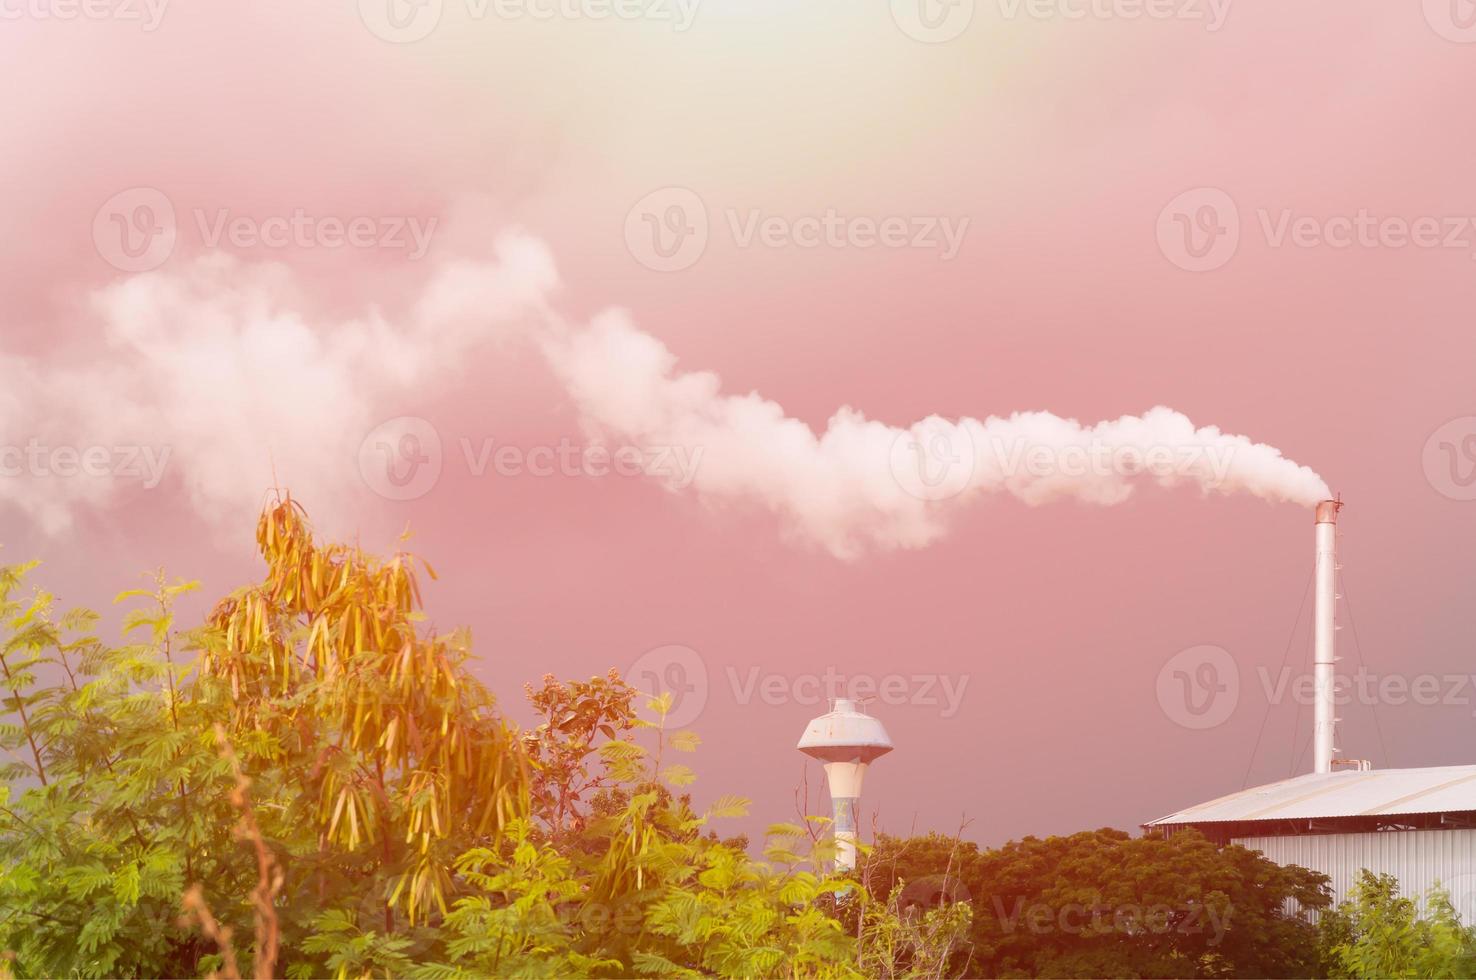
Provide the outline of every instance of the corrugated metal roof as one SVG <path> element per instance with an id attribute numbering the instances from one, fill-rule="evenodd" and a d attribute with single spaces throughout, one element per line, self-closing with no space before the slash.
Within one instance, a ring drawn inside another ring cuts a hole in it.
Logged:
<path id="1" fill-rule="evenodd" d="M 1417 814 L 1476 810 L 1476 765 L 1466 766 L 1361 771 L 1351 770 L 1322 774 L 1308 774 L 1232 794 L 1152 821 L 1144 826 L 1241 821 Z"/>

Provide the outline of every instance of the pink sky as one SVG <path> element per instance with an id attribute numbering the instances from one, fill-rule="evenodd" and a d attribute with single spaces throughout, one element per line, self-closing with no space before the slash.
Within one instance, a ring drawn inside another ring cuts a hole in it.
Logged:
<path id="1" fill-rule="evenodd" d="M 1476 134 L 1468 122 L 1476 43 L 1460 0 L 1417 3 L 976 2 L 956 38 L 929 44 L 909 35 L 906 3 L 792 5 L 764 0 L 698 0 L 689 25 L 675 0 L 637 19 L 526 15 L 450 0 L 425 38 L 388 42 L 375 4 L 211 4 L 105 4 L 70 20 L 68 0 L 1 1 L 1 187 L 7 232 L 0 240 L 0 446 L 169 448 L 163 479 L 25 473 L 0 477 L 0 538 L 7 561 L 43 557 L 45 582 L 68 601 L 100 607 L 158 563 L 219 595 L 257 575 L 250 529 L 274 465 L 321 526 L 387 550 L 405 524 L 442 577 L 427 594 L 434 623 L 473 627 L 483 675 L 517 718 L 524 681 L 629 668 L 658 647 L 706 678 L 696 796 L 741 792 L 756 801 L 751 829 L 792 815 L 810 675 L 905 676 L 903 697 L 872 705 L 898 746 L 869 776 L 864 802 L 891 831 L 957 827 L 983 842 L 1145 820 L 1240 788 L 1283 655 L 1312 559 L 1312 511 L 1297 504 L 1142 485 L 1124 503 L 1028 505 L 1005 493 L 949 502 L 937 535 L 837 552 L 759 490 L 684 493 L 649 477 L 475 474 L 461 447 L 591 445 L 588 387 L 630 380 L 627 362 L 588 360 L 580 383 L 560 375 L 521 330 L 485 331 L 499 301 L 578 325 L 613 307 L 675 355 L 677 372 L 714 372 L 727 395 L 757 392 L 818 432 L 843 405 L 888 425 L 1039 410 L 1091 424 L 1164 405 L 1309 465 L 1346 498 L 1342 562 L 1362 659 L 1377 677 L 1437 677 L 1440 704 L 1393 698 L 1343 708 L 1340 748 L 1384 767 L 1476 762 L 1476 683 L 1456 688 L 1472 667 L 1476 449 L 1475 336 Z M 853 219 L 968 222 L 951 258 L 941 248 L 779 244 L 741 238 L 746 221 L 827 214 Z M 381 421 L 423 418 L 443 443 L 440 477 L 412 500 L 390 500 L 360 466 L 359 445 Z M 1229 651 L 1241 691 L 1223 724 L 1194 730 L 1161 703 L 1159 674 L 1180 651 L 1207 645 Z M 513 228 L 542 243 L 559 283 L 526 264 L 445 316 L 424 305 L 459 262 L 484 263 Z M 702 255 L 670 272 L 640 244 L 641 201 L 690 201 L 695 194 L 709 222 Z M 175 244 L 148 274 L 124 271 L 112 218 L 162 197 L 174 211 Z M 1311 715 L 1283 696 L 1272 708 L 1250 780 L 1287 776 Z M 1239 228 L 1238 248 L 1190 256 L 1176 222 L 1209 216 Z M 336 248 L 326 219 L 370 219 L 378 245 Z M 282 248 L 255 239 L 298 210 L 317 223 Z M 776 446 L 755 449 L 723 487 L 786 463 Z M 836 501 L 824 483 L 798 491 L 813 518 Z M 430 229 L 422 256 L 391 233 L 399 224 Z M 235 217 L 243 228 L 212 243 L 210 229 Z M 1340 649 L 1349 672 L 1359 663 L 1347 628 Z M 1290 662 L 1308 661 L 1305 618 Z M 563 1 L 577 15 L 601 9 L 600 0 Z"/>

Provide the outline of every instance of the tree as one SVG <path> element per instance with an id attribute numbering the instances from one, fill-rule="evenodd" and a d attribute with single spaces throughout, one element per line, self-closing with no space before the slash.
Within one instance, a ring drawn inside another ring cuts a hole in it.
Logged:
<path id="1" fill-rule="evenodd" d="M 952 900 L 941 891 L 934 902 L 918 901 L 910 884 L 898 878 L 886 901 L 867 901 L 860 912 L 858 966 L 864 975 L 882 980 L 898 978 L 936 978 L 971 975 L 972 956 L 969 939 L 973 916 L 973 907 L 966 899 Z M 930 890 L 935 882 L 945 880 L 946 875 L 926 880 Z"/>
<path id="2" fill-rule="evenodd" d="M 638 693 L 612 668 L 605 678 L 595 677 L 586 682 L 561 682 L 551 674 L 544 674 L 541 687 L 525 686 L 526 698 L 542 720 L 539 727 L 523 735 L 532 770 L 532 807 L 552 838 L 560 840 L 583 829 L 592 797 L 610 789 L 613 782 L 607 771 L 593 772 L 589 762 L 601 741 L 622 739 L 636 727 L 636 716 L 631 704 Z"/>
<path id="3" fill-rule="evenodd" d="M 470 635 L 437 633 L 423 615 L 414 556 L 379 557 L 314 539 L 303 510 L 289 498 L 268 505 L 257 528 L 265 578 L 222 599 L 198 628 L 177 628 L 173 605 L 193 584 L 154 575 L 146 588 L 125 593 L 124 643 L 103 643 L 94 613 L 58 610 L 49 593 L 27 588 L 32 565 L 0 570 L 0 947 L 19 976 L 324 976 L 348 977 L 621 976 L 681 977 L 1216 976 L 1310 975 L 1319 964 L 1312 926 L 1284 906 L 1326 907 L 1325 878 L 1234 847 L 1219 850 L 1193 833 L 1135 839 L 1112 830 L 1014 842 L 993 851 L 945 835 L 880 839 L 856 876 L 830 873 L 836 850 L 827 817 L 769 826 L 761 860 L 716 828 L 749 806 L 737 795 L 693 803 L 695 732 L 667 730 L 670 694 L 644 700 L 615 672 L 581 682 L 545 678 L 526 692 L 540 722 L 519 732 L 472 674 Z M 1350 976 L 1391 967 L 1446 976 L 1470 967 L 1452 915 L 1437 909 L 1429 923 L 1414 923 L 1387 887 L 1324 924 Z"/>
<path id="4" fill-rule="evenodd" d="M 142 976 L 237 975 L 249 962 L 258 976 L 713 975 L 854 976 L 855 944 L 829 910 L 845 882 L 824 874 L 825 847 L 796 854 L 780 830 L 764 862 L 717 838 L 709 823 L 744 812 L 748 801 L 725 795 L 697 814 L 686 791 L 696 774 L 673 756 L 697 749 L 695 733 L 666 731 L 669 694 L 647 703 L 655 721 L 637 718 L 633 690 L 615 675 L 529 691 L 544 724 L 520 734 L 499 716 L 492 695 L 469 674 L 470 638 L 462 632 L 443 637 L 425 626 L 412 556 L 380 560 L 353 547 L 315 542 L 301 508 L 286 498 L 265 510 L 256 537 L 267 565 L 264 581 L 225 597 L 197 630 L 176 630 L 171 604 L 189 585 L 156 578 L 151 589 L 126 593 L 126 630 L 143 641 L 111 648 L 92 635 L 97 616 L 79 610 L 54 617 L 49 594 L 22 595 L 29 566 L 0 569 L 0 672 L 5 717 L 0 744 L 9 757 L 0 791 L 0 950 L 11 952 L 17 975 Z"/>
<path id="5" fill-rule="evenodd" d="M 523 828 L 511 850 L 473 849 L 459 863 L 475 890 L 457 901 L 446 921 L 452 961 L 426 967 L 424 976 L 597 975 L 765 977 L 774 976 L 859 976 L 851 966 L 855 945 L 826 907 L 827 898 L 847 884 L 822 872 L 825 849 L 796 854 L 788 827 L 774 826 L 766 863 L 701 832 L 714 820 L 744 814 L 749 801 L 734 796 L 719 796 L 701 816 L 692 811 L 688 798 L 670 790 L 689 786 L 695 776 L 687 765 L 667 762 L 667 751 L 690 752 L 698 745 L 694 734 L 664 729 L 672 698 L 667 694 L 647 702 L 655 721 L 631 717 L 618 719 L 655 738 L 649 748 L 629 739 L 608 739 L 599 749 L 610 779 L 621 791 L 622 805 L 590 816 L 583 847 L 558 851 Z M 590 845 L 597 840 L 605 845 L 596 854 Z"/>
<path id="6" fill-rule="evenodd" d="M 970 943 L 974 972 L 989 976 L 1307 976 L 1317 969 L 1313 926 L 1301 915 L 1285 911 L 1286 899 L 1294 899 L 1305 910 L 1327 906 L 1326 877 L 1300 868 L 1279 866 L 1242 847 L 1218 848 L 1194 832 L 1137 838 L 1106 828 L 1065 837 L 1027 838 L 990 851 L 937 834 L 909 839 L 882 837 L 869 858 L 871 894 L 884 897 L 905 881 L 912 902 L 937 909 L 966 899 L 973 907 Z"/>
<path id="7" fill-rule="evenodd" d="M 1464 927 L 1444 890 L 1433 889 L 1427 897 L 1427 917 L 1420 917 L 1415 901 L 1399 895 L 1399 884 L 1393 876 L 1363 869 L 1348 898 L 1323 916 L 1320 924 L 1320 941 L 1328 976 L 1347 978 L 1458 978 L 1476 975 L 1476 929 Z"/>
<path id="8" fill-rule="evenodd" d="M 315 542 L 301 508 L 289 497 L 264 512 L 256 536 L 267 567 L 267 579 L 220 602 L 199 635 L 202 676 L 230 689 L 229 732 L 249 764 L 260 764 L 270 792 L 285 804 L 268 836 L 284 841 L 305 826 L 317 829 L 310 854 L 296 841 L 291 854 L 295 866 L 312 866 L 322 894 L 329 877 L 347 878 L 382 903 L 385 932 L 395 931 L 395 905 L 402 905 L 412 926 L 433 910 L 445 914 L 456 855 L 480 838 L 499 835 L 529 811 L 527 761 L 520 742 L 496 712 L 494 696 L 467 671 L 471 639 L 462 631 L 446 637 L 423 632 L 416 558 L 401 553 L 383 562 L 357 548 Z"/>
<path id="9" fill-rule="evenodd" d="M 143 631 L 148 642 L 109 649 L 93 636 L 97 615 L 76 609 L 56 616 L 53 597 L 43 591 L 18 597 L 32 565 L 0 569 L 0 667 L 8 692 L 3 705 L 15 721 L 0 726 L 0 745 L 11 758 L 0 791 L 0 932 L 0 949 L 14 952 L 19 972 L 40 975 L 116 976 L 193 973 L 210 949 L 201 937 L 175 923 L 186 884 L 200 882 L 204 899 L 228 909 L 250 890 L 249 873 L 234 857 L 229 770 L 210 739 L 211 711 L 204 702 L 180 696 L 181 677 L 171 648 L 172 600 L 194 586 L 157 579 L 154 590 L 126 594 L 120 599 L 146 601 L 124 619 L 127 632 Z"/>

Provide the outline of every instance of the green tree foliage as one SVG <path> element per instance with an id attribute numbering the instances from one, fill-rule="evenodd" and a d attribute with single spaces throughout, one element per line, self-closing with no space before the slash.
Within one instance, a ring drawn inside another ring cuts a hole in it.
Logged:
<path id="1" fill-rule="evenodd" d="M 1240 847 L 1217 848 L 1193 832 L 1135 838 L 1114 829 L 1041 839 L 1030 837 L 990 851 L 937 834 L 909 839 L 882 837 L 868 858 L 866 883 L 876 897 L 892 894 L 903 883 L 903 904 L 943 909 L 963 899 L 973 904 L 969 942 L 953 953 L 955 970 L 962 969 L 962 957 L 972 955 L 971 971 L 984 976 L 1109 977 L 1310 976 L 1317 971 L 1314 927 L 1303 917 L 1286 912 L 1286 899 L 1295 899 L 1303 909 L 1320 909 L 1329 903 L 1325 876 L 1296 867 L 1282 867 Z"/>
<path id="2" fill-rule="evenodd" d="M 25 588 L 30 566 L 0 569 L 0 668 L 5 766 L 0 792 L 0 946 L 21 976 L 190 976 L 205 973 L 307 976 L 856 976 L 857 942 L 834 913 L 837 897 L 856 890 L 823 870 L 834 845 L 802 847 L 780 827 L 763 862 L 714 834 L 710 822 L 743 814 L 748 801 L 722 796 L 698 814 L 688 794 L 695 774 L 681 758 L 700 744 L 695 733 L 666 731 L 667 696 L 648 704 L 654 722 L 638 717 L 634 691 L 615 674 L 528 692 L 543 723 L 520 734 L 498 714 L 493 696 L 469 674 L 470 639 L 462 633 L 441 637 L 423 623 L 413 557 L 375 558 L 351 547 L 317 544 L 298 505 L 286 500 L 267 509 L 257 531 L 267 577 L 221 600 L 201 628 L 176 629 L 172 604 L 191 584 L 165 582 L 125 595 L 127 644 L 111 648 L 96 637 L 94 614 L 56 611 L 50 595 Z"/>
<path id="3" fill-rule="evenodd" d="M 1409 978 L 1460 978 L 1476 976 L 1476 929 L 1463 926 L 1446 893 L 1436 888 L 1426 897 L 1427 915 L 1421 918 L 1414 900 L 1400 896 L 1397 879 L 1387 874 L 1376 874 L 1364 869 L 1348 898 L 1323 916 L 1318 926 L 1328 976 L 1342 978 L 1388 978 L 1394 980 Z"/>
<path id="4" fill-rule="evenodd" d="M 769 826 L 761 860 L 750 856 L 746 839 L 720 836 L 721 820 L 746 813 L 747 800 L 723 795 L 700 807 L 693 800 L 695 732 L 668 730 L 669 694 L 647 701 L 615 673 L 576 682 L 546 676 L 525 694 L 539 721 L 521 732 L 503 717 L 492 694 L 471 675 L 471 637 L 431 629 L 421 609 L 417 559 L 315 541 L 302 510 L 288 498 L 266 508 L 257 530 L 265 577 L 221 600 L 199 627 L 176 626 L 176 600 L 195 586 L 158 577 L 122 597 L 124 641 L 103 643 L 94 613 L 59 609 L 52 595 L 27 585 L 33 566 L 0 568 L 0 946 L 17 976 L 221 976 L 606 977 L 1305 976 L 1330 963 L 1338 976 L 1470 976 L 1471 939 L 1441 902 L 1424 921 L 1387 881 L 1369 879 L 1353 902 L 1323 918 L 1321 960 L 1314 927 L 1286 907 L 1326 908 L 1325 878 L 1236 847 L 1218 849 L 1192 833 L 1136 839 L 1112 830 L 1016 842 L 991 851 L 941 835 L 879 841 L 854 877 L 828 873 L 836 852 L 826 817 Z"/>
<path id="5" fill-rule="evenodd" d="M 201 882 L 210 901 L 228 909 L 251 890 L 250 876 L 220 829 L 232 826 L 235 814 L 229 803 L 230 772 L 213 745 L 210 707 L 178 693 L 185 682 L 171 649 L 172 600 L 191 586 L 159 582 L 155 591 L 128 594 L 129 602 L 144 602 L 126 615 L 125 628 L 144 641 L 111 649 L 93 637 L 96 615 L 78 610 L 56 614 L 53 597 L 42 591 L 21 595 L 28 566 L 0 569 L 0 671 L 5 678 L 7 721 L 0 729 L 0 744 L 8 760 L 0 796 L 0 948 L 15 953 L 18 970 L 37 975 L 114 976 L 193 973 L 208 944 L 175 923 L 186 884 Z"/>
<path id="6" fill-rule="evenodd" d="M 886 901 L 867 901 L 860 913 L 860 969 L 865 975 L 883 980 L 898 978 L 936 978 L 974 975 L 969 940 L 973 916 L 972 904 L 960 895 L 949 897 L 947 884 L 952 880 L 946 875 L 924 879 L 931 893 L 934 882 L 941 885 L 932 901 L 918 900 L 917 889 L 902 880 L 896 881 Z"/>

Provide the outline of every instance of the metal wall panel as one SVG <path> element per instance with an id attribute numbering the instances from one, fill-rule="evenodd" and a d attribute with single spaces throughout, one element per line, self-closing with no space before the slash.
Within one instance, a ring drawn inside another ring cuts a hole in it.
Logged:
<path id="1" fill-rule="evenodd" d="M 1361 868 L 1398 877 L 1401 894 L 1416 899 L 1423 909 L 1425 893 L 1438 882 L 1450 893 L 1453 904 L 1467 925 L 1476 923 L 1476 828 L 1427 831 L 1388 831 L 1369 833 L 1237 838 L 1232 842 L 1260 852 L 1275 863 L 1300 865 L 1329 875 L 1336 903 L 1346 898 Z"/>

